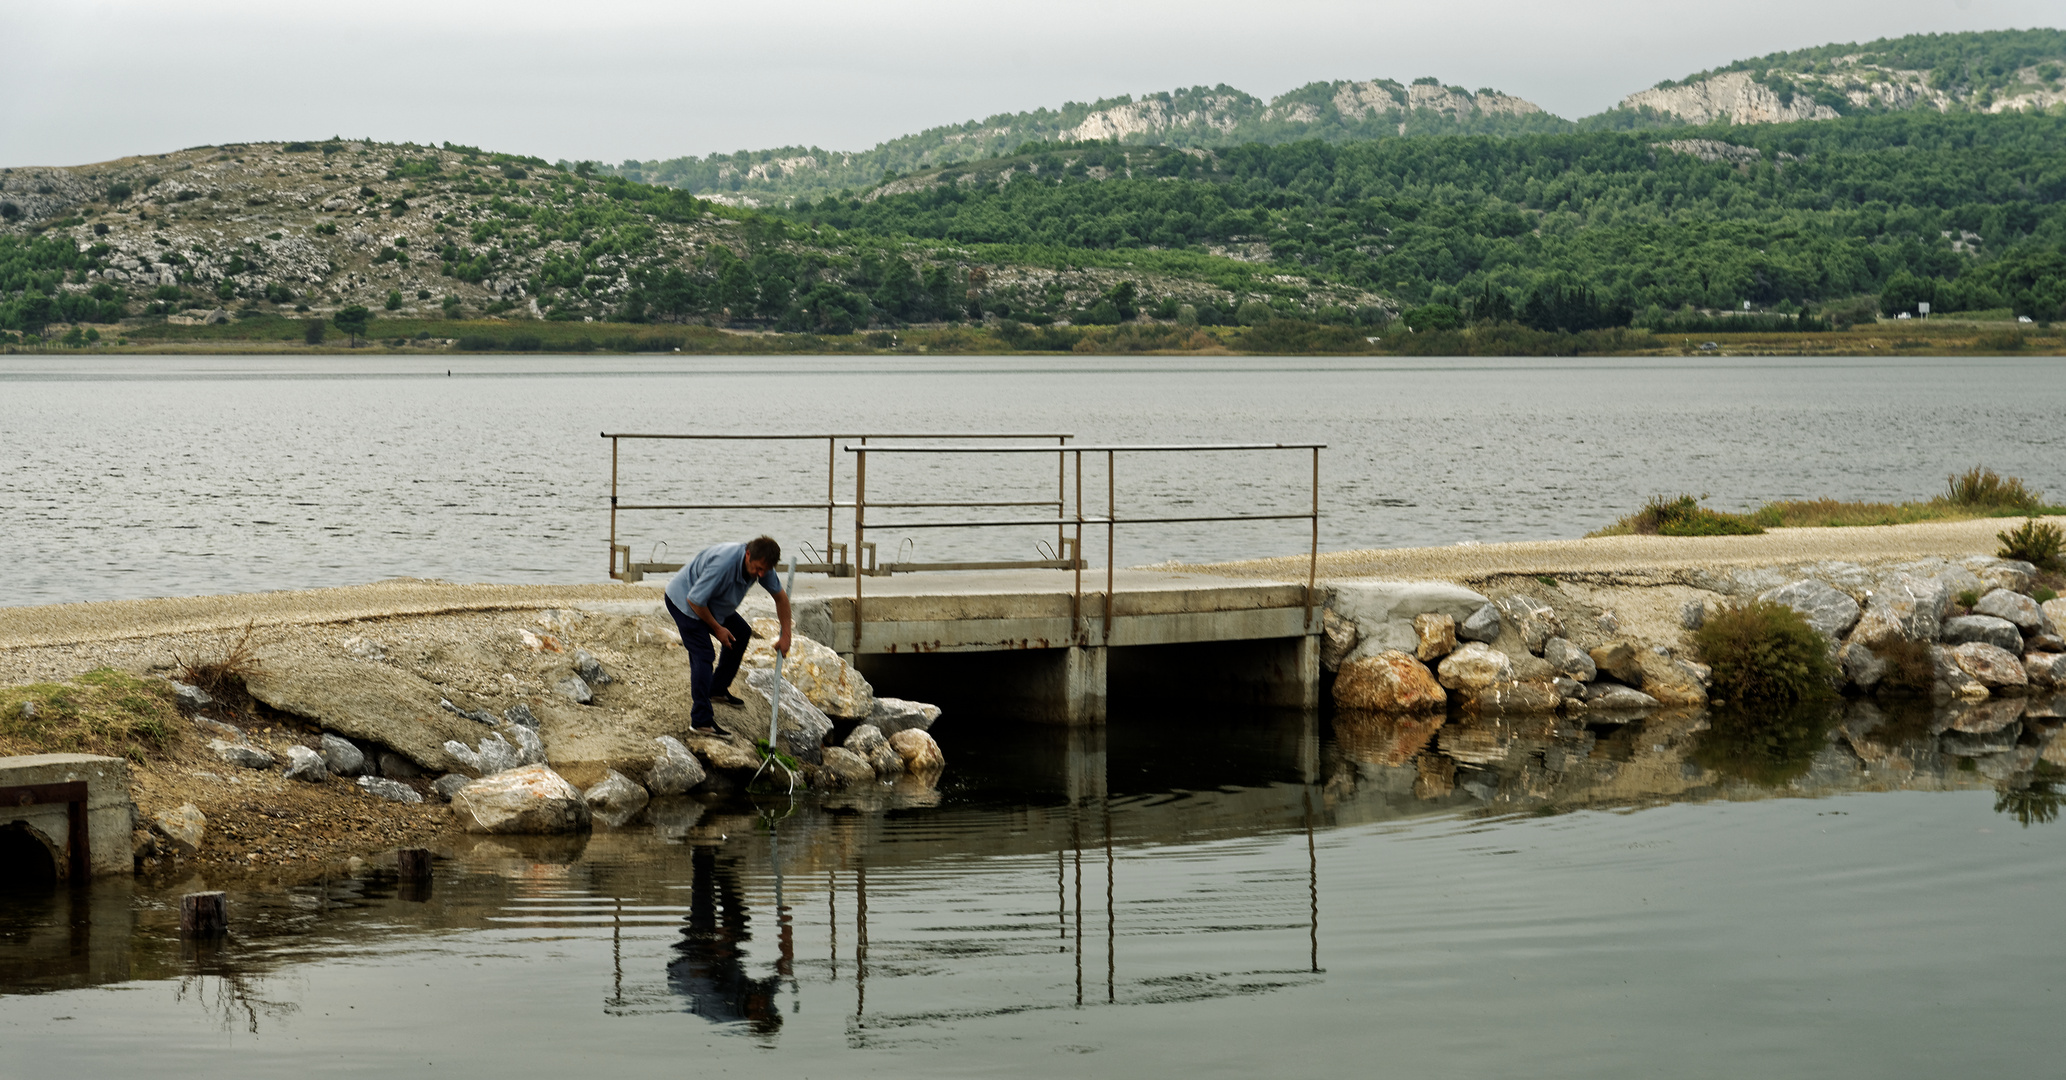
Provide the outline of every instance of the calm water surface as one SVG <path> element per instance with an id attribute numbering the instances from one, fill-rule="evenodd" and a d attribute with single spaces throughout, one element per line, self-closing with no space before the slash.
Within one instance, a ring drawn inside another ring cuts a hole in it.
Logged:
<path id="1" fill-rule="evenodd" d="M 1069 431 L 1085 442 L 1324 442 L 1322 549 L 1579 536 L 1663 493 L 1706 493 L 1725 509 L 1791 496 L 1902 500 L 1935 494 L 1947 473 L 1981 462 L 2052 492 L 2066 491 L 2066 370 L 2055 358 L 1445 360 L 1062 358 L 119 358 L 0 357 L 0 501 L 9 518 L 0 535 L 0 605 L 308 587 L 412 576 L 505 583 L 604 579 L 610 447 L 599 432 Z M 628 443 L 622 472 L 626 502 L 799 501 L 824 497 L 824 445 Z M 1310 463 L 1291 454 L 1121 460 L 1116 483 L 1122 513 L 1297 512 L 1306 508 Z M 869 484 L 871 499 L 1051 498 L 1053 460 L 877 460 Z M 1306 546 L 1305 523 L 1128 528 L 1118 538 L 1121 564 L 1285 554 Z M 794 542 L 823 539 L 823 512 L 626 515 L 625 536 L 641 561 L 766 529 Z M 872 532 L 886 558 L 1037 558 L 1035 529 L 959 535 L 887 528 Z M 1084 481 L 1095 513 L 1107 483 L 1095 460 Z M 851 466 L 841 460 L 840 497 L 851 495 Z"/>
<path id="2" fill-rule="evenodd" d="M 579 840 L 479 840 L 441 862 L 427 896 L 375 871 L 314 882 L 256 878 L 105 883 L 88 892 L 0 899 L 0 1075 L 280 1076 L 284 1074 L 958 1076 L 1914 1077 L 2052 1075 L 2066 1044 L 2056 1013 L 2066 988 L 2066 938 L 2056 931 L 2066 852 L 2048 750 L 2057 722 L 2030 716 L 1982 736 L 1942 730 L 1956 714 L 1889 717 L 1868 706 L 1786 723 L 1787 737 L 1707 713 L 1667 713 L 1618 729 L 1451 722 L 1442 728 L 1352 718 L 1116 716 L 1108 733 L 941 728 L 954 764 L 939 798 L 655 806 L 641 822 Z M 233 936 L 204 950 L 177 941 L 175 896 L 213 884 L 231 889 Z"/>

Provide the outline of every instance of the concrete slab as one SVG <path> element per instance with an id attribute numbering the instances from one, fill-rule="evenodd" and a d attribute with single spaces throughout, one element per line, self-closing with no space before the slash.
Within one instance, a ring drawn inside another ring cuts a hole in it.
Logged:
<path id="1" fill-rule="evenodd" d="M 0 789 L 85 782 L 88 794 L 86 807 L 90 875 L 128 874 L 133 871 L 132 832 L 136 815 L 129 794 L 127 763 L 119 758 L 79 754 L 47 754 L 0 758 Z M 70 874 L 69 819 L 66 802 L 37 802 L 28 806 L 9 799 L 0 805 L 0 829 L 22 828 L 49 851 L 61 881 Z"/>

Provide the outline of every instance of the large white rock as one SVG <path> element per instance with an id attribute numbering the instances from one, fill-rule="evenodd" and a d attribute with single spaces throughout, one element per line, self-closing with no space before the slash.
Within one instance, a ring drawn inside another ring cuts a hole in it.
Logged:
<path id="1" fill-rule="evenodd" d="M 1941 579 L 1898 572 L 1887 575 L 1879 581 L 1861 617 L 1852 631 L 1851 640 L 1869 646 L 1880 646 L 1898 640 L 1927 643 L 1935 641 L 1939 635 L 1942 618 L 1951 601 L 1952 592 Z"/>
<path id="2" fill-rule="evenodd" d="M 785 665 L 781 686 L 780 749 L 801 761 L 817 764 L 822 760 L 822 739 L 832 730 L 832 721 L 786 677 L 789 668 Z M 733 722 L 739 734 L 755 741 L 766 741 L 777 684 L 775 674 L 770 667 L 746 672 L 747 685 L 757 694 L 747 696 L 748 705 Z"/>
<path id="3" fill-rule="evenodd" d="M 1390 649 L 1414 654 L 1421 640 L 1413 625 L 1413 618 L 1424 613 L 1444 614 L 1461 626 L 1490 600 L 1481 594 L 1461 586 L 1443 582 L 1402 582 L 1341 579 L 1329 582 L 1328 608 L 1357 625 L 1357 646 L 1344 657 L 1342 662 L 1376 655 Z"/>
<path id="4" fill-rule="evenodd" d="M 1975 615 L 1996 617 L 2012 623 L 2022 632 L 2032 634 L 2040 632 L 2046 625 L 2046 618 L 2039 604 L 2029 597 L 2013 591 L 1997 588 L 1981 597 L 1972 609 Z"/>
<path id="5" fill-rule="evenodd" d="M 603 779 L 583 793 L 583 800 L 590 809 L 592 816 L 613 828 L 621 826 L 647 805 L 649 798 L 647 790 L 615 770 L 610 770 Z"/>
<path id="6" fill-rule="evenodd" d="M 190 802 L 175 809 L 161 811 L 154 815 L 151 822 L 153 830 L 163 836 L 180 854 L 191 855 L 197 852 L 205 836 L 206 819 L 204 814 Z"/>
<path id="7" fill-rule="evenodd" d="M 1443 687 L 1452 690 L 1480 691 L 1501 683 L 1513 682 L 1513 663 L 1505 654 L 1481 642 L 1467 642 L 1442 660 L 1437 670 L 1438 680 Z"/>
<path id="8" fill-rule="evenodd" d="M 2022 636 L 2015 624 L 2006 619 L 1988 615 L 1954 616 L 1944 621 L 1939 635 L 1946 644 L 1960 644 L 1970 642 L 1984 642 L 2012 652 L 2021 652 Z"/>
<path id="9" fill-rule="evenodd" d="M 1991 644 L 1975 641 L 1952 646 L 1949 650 L 1961 670 L 1990 689 L 2019 688 L 2028 686 L 2028 677 L 2022 661 L 2013 653 Z"/>
<path id="10" fill-rule="evenodd" d="M 860 756 L 880 777 L 889 778 L 904 771 L 903 757 L 891 745 L 881 730 L 872 724 L 860 724 L 852 731 L 844 742 L 843 748 Z"/>
<path id="11" fill-rule="evenodd" d="M 1496 602 L 1504 622 L 1516 631 L 1530 654 L 1541 655 L 1547 641 L 1551 638 L 1565 636 L 1565 628 L 1553 609 L 1547 604 L 1528 596 L 1517 595 L 1504 598 Z"/>
<path id="12" fill-rule="evenodd" d="M 907 773 L 936 774 L 945 767 L 944 757 L 936 741 L 926 732 L 913 729 L 899 732 L 889 737 L 889 746 L 902 757 Z"/>
<path id="13" fill-rule="evenodd" d="M 890 697 L 876 697 L 874 709 L 866 720 L 886 735 L 907 729 L 928 730 L 941 714 L 941 709 L 936 705 Z"/>
<path id="14" fill-rule="evenodd" d="M 872 688 L 865 678 L 829 647 L 808 637 L 793 634 L 791 650 L 782 665 L 782 676 L 822 712 L 831 716 L 861 719 L 870 719 L 876 701 Z M 752 623 L 755 636 L 749 645 L 742 665 L 750 669 L 773 669 L 776 658 L 773 646 L 779 634 L 779 621 L 767 617 Z"/>
<path id="15" fill-rule="evenodd" d="M 468 832 L 498 834 L 538 834 L 575 832 L 589 828 L 592 815 L 580 792 L 546 765 L 538 764 L 510 770 L 473 781 L 454 794 L 453 807 L 463 828 Z"/>
<path id="16" fill-rule="evenodd" d="M 706 780 L 706 773 L 702 765 L 679 740 L 671 736 L 659 736 L 654 740 L 660 749 L 647 773 L 645 786 L 653 796 L 670 796 L 684 794 Z"/>
<path id="17" fill-rule="evenodd" d="M 1812 628 L 1832 642 L 1840 640 L 1859 620 L 1862 609 L 1855 599 L 1819 580 L 1806 578 L 1760 593 L 1757 599 L 1786 606 L 1799 613 Z"/>

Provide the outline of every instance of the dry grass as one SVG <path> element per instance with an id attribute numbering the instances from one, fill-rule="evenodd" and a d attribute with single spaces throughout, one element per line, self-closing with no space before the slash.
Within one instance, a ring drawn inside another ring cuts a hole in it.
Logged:
<path id="1" fill-rule="evenodd" d="M 32 684 L 0 688 L 0 755 L 55 753 L 85 753 L 124 757 L 142 765 L 167 747 L 180 729 L 180 718 L 170 688 L 159 680 L 142 679 L 106 667 L 87 672 L 71 682 Z"/>
<path id="2" fill-rule="evenodd" d="M 1947 478 L 1947 492 L 1932 499 L 1898 503 L 1847 501 L 1833 499 L 1787 500 L 1767 503 L 1746 515 L 1728 515 L 1698 507 L 1699 514 L 1740 520 L 1765 528 L 1881 526 L 1997 517 L 2066 514 L 2066 508 L 2044 505 L 2042 492 L 2032 489 L 2017 477 L 2004 476 L 1980 465 Z M 1660 509 L 1691 506 L 1695 500 L 1686 495 L 1674 500 L 1655 498 L 1643 509 L 1587 536 L 1643 534 L 1680 535 L 1711 535 L 1716 533 L 1659 528 Z"/>
<path id="3" fill-rule="evenodd" d="M 256 654 L 259 646 L 254 642 L 256 621 L 248 621 L 237 638 L 224 643 L 219 654 L 211 658 L 198 655 L 191 660 L 174 655 L 179 680 L 197 687 L 213 697 L 223 697 L 243 688 L 245 676 L 262 662 Z"/>

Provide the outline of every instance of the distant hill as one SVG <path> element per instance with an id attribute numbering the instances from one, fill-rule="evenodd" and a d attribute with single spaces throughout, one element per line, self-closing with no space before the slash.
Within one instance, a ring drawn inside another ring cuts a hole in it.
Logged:
<path id="1" fill-rule="evenodd" d="M 1870 42 L 1834 44 L 1745 60 L 1628 95 L 1617 109 L 1581 122 L 1586 127 L 1626 127 L 1723 122 L 1738 124 L 1825 120 L 1847 115 L 1919 109 L 1997 113 L 2066 107 L 2066 30 L 2029 30 L 1919 35 Z"/>
<path id="2" fill-rule="evenodd" d="M 1571 125 L 1528 101 L 1487 88 L 1473 92 L 1426 76 L 1409 84 L 1388 80 L 1312 82 L 1268 101 L 1225 85 L 1068 104 L 939 127 L 885 142 L 868 151 L 845 152 L 798 146 L 642 162 L 628 161 L 612 170 L 630 180 L 679 188 L 732 203 L 751 205 L 876 186 L 886 176 L 1012 153 L 1026 143 L 1111 141 L 1181 147 L 1211 147 L 1254 142 L 1272 144 L 1314 138 L 1337 142 L 1432 134 L 1515 134 L 1567 130 Z"/>

